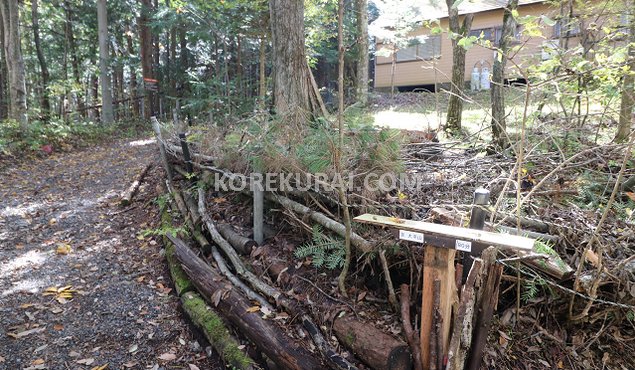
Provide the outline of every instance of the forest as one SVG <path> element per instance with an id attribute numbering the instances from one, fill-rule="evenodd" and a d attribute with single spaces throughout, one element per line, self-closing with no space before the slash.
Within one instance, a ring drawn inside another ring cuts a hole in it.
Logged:
<path id="1" fill-rule="evenodd" d="M 0 0 L 0 369 L 415 369 L 632 369 L 635 363 L 635 1 L 622 0 Z"/>

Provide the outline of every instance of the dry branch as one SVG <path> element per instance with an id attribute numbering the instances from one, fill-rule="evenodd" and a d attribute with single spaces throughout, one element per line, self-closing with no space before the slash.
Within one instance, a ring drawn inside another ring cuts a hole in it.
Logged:
<path id="1" fill-rule="evenodd" d="M 131 185 L 121 194 L 120 201 L 120 206 L 126 206 L 130 204 L 134 196 L 137 192 L 144 178 L 152 166 L 152 163 L 148 163 L 143 169 L 137 176 Z"/>
<path id="2" fill-rule="evenodd" d="M 346 229 L 344 225 L 328 217 L 322 213 L 314 211 L 307 207 L 284 196 L 267 192 L 266 198 L 279 204 L 295 212 L 309 217 L 314 221 L 344 238 L 346 234 Z M 350 236 L 351 240 L 351 244 L 362 252 L 366 253 L 371 252 L 373 248 L 370 243 L 357 234 L 352 232 Z"/>
<path id="3" fill-rule="evenodd" d="M 400 293 L 401 313 L 402 325 L 404 330 L 404 334 L 411 350 L 414 364 L 414 370 L 422 370 L 420 346 L 419 337 L 419 333 L 414 330 L 411 324 L 410 309 L 410 289 L 408 284 L 402 284 L 400 287 Z"/>

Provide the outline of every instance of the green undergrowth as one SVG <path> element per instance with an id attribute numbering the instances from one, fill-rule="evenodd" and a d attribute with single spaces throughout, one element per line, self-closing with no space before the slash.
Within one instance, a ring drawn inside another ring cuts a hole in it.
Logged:
<path id="1" fill-rule="evenodd" d="M 26 129 L 21 128 L 18 122 L 14 120 L 5 120 L 0 122 L 0 155 L 15 155 L 27 153 L 45 152 L 49 150 L 56 151 L 64 151 L 75 147 L 79 147 L 114 137 L 135 137 L 142 131 L 147 129 L 141 121 L 118 121 L 109 125 L 91 121 L 72 121 L 66 122 L 54 119 L 47 122 L 39 121 L 33 121 L 29 123 Z"/>

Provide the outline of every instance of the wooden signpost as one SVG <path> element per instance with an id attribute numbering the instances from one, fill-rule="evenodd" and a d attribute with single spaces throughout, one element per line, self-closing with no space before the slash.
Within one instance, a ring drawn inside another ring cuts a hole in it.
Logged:
<path id="1" fill-rule="evenodd" d="M 423 244 L 424 248 L 422 301 L 421 316 L 421 357 L 423 369 L 442 369 L 444 365 L 442 361 L 447 354 L 449 345 L 453 305 L 458 301 L 454 264 L 456 251 L 460 251 L 477 257 L 485 249 L 491 246 L 511 250 L 531 251 L 535 243 L 534 239 L 519 236 L 411 220 L 406 220 L 370 214 L 365 214 L 354 218 L 354 221 L 374 225 L 393 228 L 399 231 L 399 239 Z M 430 362 L 431 353 L 435 353 L 438 364 Z M 437 322 L 435 322 L 435 297 L 439 298 L 437 305 Z"/>

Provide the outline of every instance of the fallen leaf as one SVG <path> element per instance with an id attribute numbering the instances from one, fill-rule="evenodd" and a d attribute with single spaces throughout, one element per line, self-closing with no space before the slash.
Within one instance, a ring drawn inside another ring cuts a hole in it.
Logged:
<path id="1" fill-rule="evenodd" d="M 128 352 L 131 353 L 132 353 L 138 350 L 138 345 L 136 344 L 131 345 L 128 349 Z"/>
<path id="2" fill-rule="evenodd" d="M 64 326 L 60 324 L 56 324 L 53 326 L 54 330 L 60 331 L 63 330 Z"/>
<path id="3" fill-rule="evenodd" d="M 360 302 L 364 299 L 367 293 L 367 291 L 364 291 L 360 293 L 357 298 L 357 301 Z"/>
<path id="4" fill-rule="evenodd" d="M 158 358 L 161 360 L 167 361 L 171 361 L 176 359 L 176 355 L 172 353 L 165 353 L 161 355 Z"/>
<path id="5" fill-rule="evenodd" d="M 130 361 L 123 364 L 123 366 L 127 368 L 132 368 L 139 364 L 138 363 L 137 361 Z"/>
<path id="6" fill-rule="evenodd" d="M 108 366 L 108 364 L 105 364 L 100 366 L 96 366 L 92 368 L 90 369 L 92 370 L 105 370 Z"/>
<path id="7" fill-rule="evenodd" d="M 253 307 L 249 307 L 246 311 L 246 312 L 251 313 L 252 313 L 260 311 L 260 306 L 251 306 Z"/>
<path id="8" fill-rule="evenodd" d="M 633 201 L 635 201 L 635 193 L 631 192 L 626 192 L 625 194 Z"/>
<path id="9" fill-rule="evenodd" d="M 43 327 L 38 327 L 40 328 L 36 328 L 16 333 L 7 333 L 7 335 L 12 337 L 15 339 L 19 339 L 34 333 L 38 333 L 43 331 L 46 329 Z"/>
<path id="10" fill-rule="evenodd" d="M 197 366 L 193 364 L 188 364 L 190 370 L 199 370 L 201 369 Z"/>
<path id="11" fill-rule="evenodd" d="M 44 364 L 45 362 L 45 360 L 40 358 L 32 361 L 31 360 L 31 365 L 37 365 Z"/>
<path id="12" fill-rule="evenodd" d="M 1 363 L 5 362 L 5 358 L 1 356 L 0 357 L 0 363 Z"/>
<path id="13" fill-rule="evenodd" d="M 68 244 L 59 244 L 56 249 L 56 253 L 59 255 L 68 255 L 71 251 L 71 246 Z"/>
<path id="14" fill-rule="evenodd" d="M 96 360 L 93 358 L 84 358 L 86 359 L 81 359 L 76 361 L 76 363 L 81 364 L 87 365 L 91 365 Z"/>

